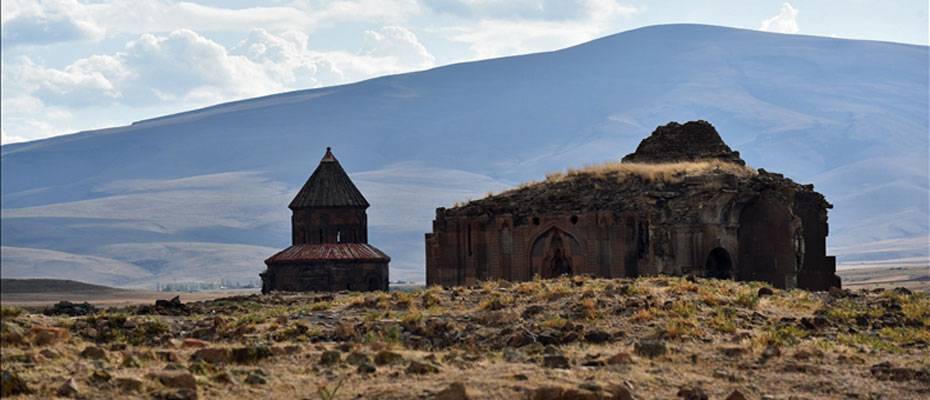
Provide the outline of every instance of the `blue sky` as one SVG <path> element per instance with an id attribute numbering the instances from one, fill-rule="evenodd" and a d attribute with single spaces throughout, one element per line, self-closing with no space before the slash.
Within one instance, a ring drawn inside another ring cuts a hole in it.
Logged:
<path id="1" fill-rule="evenodd" d="M 471 0 L 209 1 L 185 2 L 130 0 L 94 1 L 63 0 L 37 1 L 3 0 L 2 6 L 2 143 L 10 143 L 123 124 L 142 119 L 227 101 L 287 91 L 351 82 L 386 74 L 420 70 L 458 62 L 557 49 L 638 27 L 666 23 L 702 23 L 786 33 L 888 41 L 928 45 L 928 4 L 926 0 L 888 1 L 866 0 L 824 1 L 811 0 L 779 1 Z"/>

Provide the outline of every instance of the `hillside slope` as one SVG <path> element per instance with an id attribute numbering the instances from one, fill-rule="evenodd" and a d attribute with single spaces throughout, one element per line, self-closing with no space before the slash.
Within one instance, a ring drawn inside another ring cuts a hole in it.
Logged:
<path id="1" fill-rule="evenodd" d="M 331 146 L 371 204 L 369 240 L 392 256 L 392 279 L 423 280 L 423 233 L 429 230 L 434 209 L 503 189 L 522 181 L 542 178 L 545 172 L 620 158 L 657 126 L 672 121 L 709 120 L 750 165 L 784 173 L 802 183 L 814 183 L 836 207 L 831 214 L 830 245 L 847 250 L 840 260 L 926 257 L 928 189 L 928 47 L 781 34 L 699 25 L 663 25 L 629 31 L 558 51 L 452 65 L 421 72 L 383 77 L 348 85 L 293 92 L 235 102 L 112 128 L 2 147 L 2 245 L 109 257 L 123 254 L 109 250 L 128 244 L 146 255 L 146 261 L 128 253 L 119 258 L 143 267 L 157 277 L 160 265 L 190 262 L 185 279 L 211 279 L 215 272 L 197 274 L 206 261 L 189 249 L 182 255 L 161 251 L 171 241 L 246 247 L 237 250 L 256 262 L 289 243 L 287 203 L 315 166 L 326 146 Z M 255 279 L 263 265 L 230 265 L 226 279 Z M 887 242 L 889 251 L 858 252 L 857 246 Z M 120 284 L 149 285 L 152 279 L 141 278 Z M 34 271 L 46 262 L 36 258 Z"/>

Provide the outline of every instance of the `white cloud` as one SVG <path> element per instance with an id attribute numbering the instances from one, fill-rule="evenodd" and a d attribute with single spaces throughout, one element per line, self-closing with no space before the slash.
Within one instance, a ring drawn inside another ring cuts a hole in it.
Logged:
<path id="1" fill-rule="evenodd" d="M 776 15 L 768 19 L 762 21 L 759 29 L 763 31 L 782 33 L 793 34 L 799 32 L 799 29 L 797 21 L 799 10 L 795 8 L 788 2 L 782 4 L 780 12 Z"/>
<path id="2" fill-rule="evenodd" d="M 465 9 L 484 17 L 474 23 L 446 28 L 444 32 L 450 40 L 467 44 L 477 58 L 485 58 L 494 57 L 555 49 L 583 42 L 613 31 L 616 24 L 638 12 L 637 8 L 619 3 L 613 0 L 578 0 L 577 3 L 571 3 L 573 12 L 565 14 L 571 18 L 551 18 L 547 10 L 558 7 L 559 2 L 529 1 L 523 2 L 537 5 L 523 9 L 536 11 L 519 13 L 501 12 L 499 8 L 485 8 L 476 6 L 493 5 L 497 7 L 497 3 L 479 1 L 475 2 L 452 1 L 446 3 L 473 6 Z"/>
<path id="3" fill-rule="evenodd" d="M 397 64 L 395 68 L 428 68 L 434 66 L 436 60 L 419 41 L 415 34 L 408 29 L 398 26 L 387 26 L 377 31 L 369 30 L 365 32 L 369 55 L 384 58 L 393 58 Z"/>
<path id="4" fill-rule="evenodd" d="M 103 37 L 105 30 L 92 21 L 78 14 L 74 11 L 80 9 L 81 4 L 74 0 L 46 0 L 38 2 L 22 2 L 10 0 L 3 2 L 2 17 L 2 42 L 4 46 L 41 45 L 63 42 L 84 41 L 95 41 Z"/>
<path id="5" fill-rule="evenodd" d="M 237 99 L 271 94 L 284 91 L 344 83 L 376 76 L 433 67 L 435 59 L 410 30 L 399 26 L 388 26 L 363 32 L 364 45 L 355 52 L 337 51 L 316 51 L 308 49 L 308 35 L 302 32 L 290 31 L 275 34 L 261 29 L 252 30 L 248 36 L 230 49 L 191 30 L 177 30 L 165 35 L 144 34 L 126 44 L 122 50 L 111 54 L 98 54 L 79 59 L 61 68 L 46 67 L 25 56 L 3 63 L 2 71 L 4 112 L 2 117 L 5 140 L 46 136 L 57 126 L 67 126 L 68 116 L 59 110 L 79 110 L 112 106 L 145 108 L 169 106 L 176 111 Z M 60 118 L 49 118 L 51 111 L 57 111 Z"/>
<path id="6" fill-rule="evenodd" d="M 593 13 L 608 14 L 619 12 L 631 15 L 637 11 L 635 7 L 620 4 L 612 0 L 512 0 L 508 1 L 492 0 L 432 0 L 424 3 L 431 9 L 437 12 L 466 18 L 489 19 L 544 20 L 557 21 L 586 19 Z"/>

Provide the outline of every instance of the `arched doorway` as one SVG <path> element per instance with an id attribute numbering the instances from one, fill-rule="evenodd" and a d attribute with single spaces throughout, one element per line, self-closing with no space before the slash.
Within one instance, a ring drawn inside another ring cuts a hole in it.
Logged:
<path id="1" fill-rule="evenodd" d="M 558 228 L 551 228 L 536 238 L 531 249 L 531 257 L 532 271 L 544 278 L 550 278 L 578 273 L 578 269 L 584 265 L 584 259 L 580 245 L 574 237 Z"/>
<path id="2" fill-rule="evenodd" d="M 732 272 L 732 260 L 730 254 L 724 249 L 720 247 L 716 247 L 710 252 L 705 263 L 705 275 L 710 278 L 721 279 L 730 279 L 733 277 Z"/>

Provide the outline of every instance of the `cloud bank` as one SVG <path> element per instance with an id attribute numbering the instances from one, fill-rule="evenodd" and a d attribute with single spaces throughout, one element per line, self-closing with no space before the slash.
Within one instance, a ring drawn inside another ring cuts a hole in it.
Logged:
<path id="1" fill-rule="evenodd" d="M 782 4 L 780 11 L 778 14 L 768 19 L 762 21 L 759 29 L 763 31 L 790 34 L 798 33 L 799 29 L 797 21 L 799 10 L 795 8 L 788 2 Z"/>

